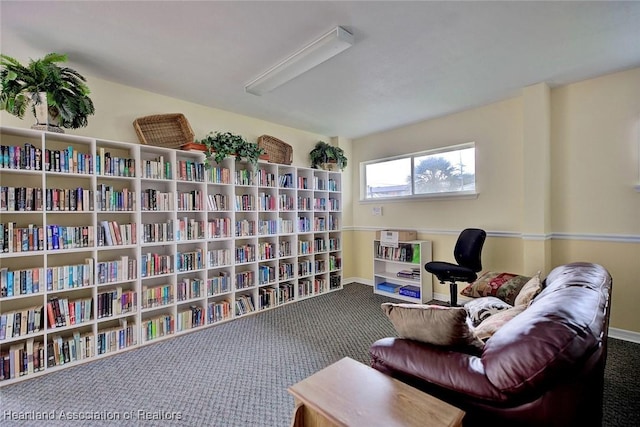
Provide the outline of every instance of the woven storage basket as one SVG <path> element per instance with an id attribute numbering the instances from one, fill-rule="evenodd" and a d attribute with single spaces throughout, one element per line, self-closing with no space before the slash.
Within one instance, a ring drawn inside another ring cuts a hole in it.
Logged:
<path id="1" fill-rule="evenodd" d="M 183 145 L 194 141 L 194 133 L 188 121 L 183 114 L 177 113 L 172 114 L 152 115 L 134 120 L 133 125 L 141 144 L 157 146 L 168 148 L 178 148 Z"/>
<path id="2" fill-rule="evenodd" d="M 291 165 L 293 160 L 293 150 L 292 146 L 272 136 L 266 135 L 262 135 L 257 139 L 258 146 L 264 149 L 269 156 L 269 162 L 288 165 Z"/>

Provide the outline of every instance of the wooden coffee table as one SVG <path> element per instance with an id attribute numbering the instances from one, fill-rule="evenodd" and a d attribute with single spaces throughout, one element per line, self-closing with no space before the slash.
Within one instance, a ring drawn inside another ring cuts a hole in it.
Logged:
<path id="1" fill-rule="evenodd" d="M 296 408 L 292 422 L 293 427 L 315 427 L 336 426 L 365 427 L 382 426 L 386 427 L 399 426 L 461 426 L 464 412 L 455 407 L 406 384 L 396 380 L 350 358 L 344 358 L 287 389 L 295 398 Z"/>

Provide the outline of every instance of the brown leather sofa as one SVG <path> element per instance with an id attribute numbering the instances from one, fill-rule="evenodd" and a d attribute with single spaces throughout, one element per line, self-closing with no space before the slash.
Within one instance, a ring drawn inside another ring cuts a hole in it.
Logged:
<path id="1" fill-rule="evenodd" d="M 610 274 L 601 265 L 586 263 L 572 263 L 555 268 L 543 282 L 543 289 L 527 309 L 507 323 L 488 339 L 482 351 L 475 354 L 452 348 L 439 347 L 401 338 L 383 338 L 370 346 L 371 366 L 379 371 L 405 382 L 466 411 L 464 426 L 600 426 L 602 421 L 602 402 L 612 281 Z"/>

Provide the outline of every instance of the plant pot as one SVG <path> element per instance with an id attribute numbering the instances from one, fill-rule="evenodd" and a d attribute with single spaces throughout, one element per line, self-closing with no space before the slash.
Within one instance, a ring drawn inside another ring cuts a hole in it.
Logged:
<path id="1" fill-rule="evenodd" d="M 333 161 L 328 161 L 330 162 L 321 163 L 320 168 L 327 171 L 337 171 L 337 162 Z"/>
<path id="2" fill-rule="evenodd" d="M 38 95 L 39 102 L 33 104 L 33 109 L 36 120 L 36 124 L 31 126 L 32 129 L 42 130 L 60 133 L 64 133 L 63 129 L 59 126 L 59 121 L 60 115 L 58 109 L 55 107 L 49 107 L 47 103 L 47 92 L 39 92 Z"/>

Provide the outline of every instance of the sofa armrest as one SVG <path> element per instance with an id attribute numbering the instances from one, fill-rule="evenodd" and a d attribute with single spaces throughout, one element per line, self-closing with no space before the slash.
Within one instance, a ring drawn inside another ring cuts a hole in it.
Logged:
<path id="1" fill-rule="evenodd" d="M 467 398 L 471 397 L 490 402 L 507 402 L 508 398 L 490 383 L 485 374 L 482 362 L 479 357 L 450 348 L 434 346 L 411 340 L 399 338 L 384 338 L 375 342 L 370 348 L 371 366 L 384 373 L 405 380 L 409 380 L 415 384 L 426 383 L 430 386 L 436 386 L 450 392 L 464 394 Z"/>

